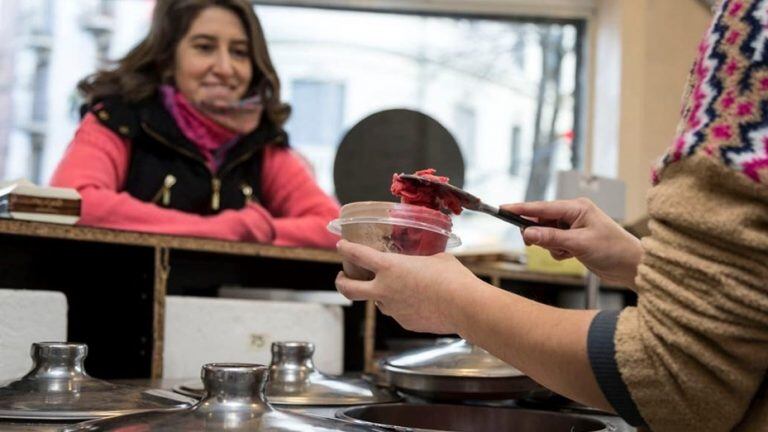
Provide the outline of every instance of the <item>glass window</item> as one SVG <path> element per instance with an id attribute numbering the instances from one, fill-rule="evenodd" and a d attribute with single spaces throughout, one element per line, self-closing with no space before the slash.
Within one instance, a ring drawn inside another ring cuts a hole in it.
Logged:
<path id="1" fill-rule="evenodd" d="M 515 125 L 512 129 L 511 138 L 511 145 L 510 156 L 511 156 L 509 168 L 509 174 L 513 176 L 518 176 L 520 172 L 521 163 L 522 131 L 520 126 Z"/>
<path id="2" fill-rule="evenodd" d="M 293 145 L 312 163 L 319 183 L 328 193 L 334 194 L 332 171 L 336 148 L 347 130 L 372 113 L 393 108 L 416 109 L 436 119 L 453 134 L 465 157 L 465 188 L 492 204 L 551 197 L 556 170 L 580 169 L 582 139 L 578 126 L 579 73 L 583 20 L 550 20 L 545 17 L 517 18 L 365 11 L 256 4 L 255 9 L 262 22 L 272 56 L 282 82 L 284 98 L 292 105 L 293 113 L 287 125 Z M 0 120 L 0 178 L 24 176 L 47 183 L 77 126 L 75 83 L 110 59 L 118 59 L 146 35 L 154 0 L 82 0 L 77 2 L 0 0 L 0 76 L 11 78 L 12 86 L 0 82 L 0 112 L 9 114 Z M 456 219 L 456 229 L 468 244 L 520 244 L 517 229 L 487 216 L 468 213 Z"/>
<path id="3" fill-rule="evenodd" d="M 327 161 L 333 161 L 337 145 L 341 139 L 343 124 L 345 93 L 345 87 L 343 83 L 306 79 L 292 79 L 289 91 L 292 113 L 286 125 L 286 130 L 289 134 L 289 140 L 292 146 L 299 149 L 312 167 L 316 179 L 330 194 L 333 190 L 332 169 L 328 168 Z"/>
<path id="4" fill-rule="evenodd" d="M 456 139 L 462 152 L 465 163 L 471 165 L 475 156 L 476 119 L 476 113 L 474 107 L 463 105 L 458 105 L 455 109 L 455 120 Z"/>
<path id="5" fill-rule="evenodd" d="M 578 62 L 581 22 L 491 18 L 327 9 L 291 6 L 259 5 L 255 6 L 264 28 L 273 61 L 283 82 L 293 83 L 285 93 L 295 112 L 288 124 L 294 146 L 312 162 L 320 185 L 331 194 L 334 190 L 332 174 L 335 151 L 345 131 L 370 114 L 393 108 L 415 109 L 435 118 L 452 133 L 462 152 L 466 163 L 465 188 L 492 204 L 552 197 L 556 170 L 571 170 L 579 159 L 579 136 L 571 140 L 577 118 Z M 456 230 L 469 244 L 521 245 L 517 229 L 487 216 L 466 212 L 456 220 Z M 335 113 L 341 113 L 341 132 L 336 140 L 329 140 L 336 125 Z M 313 84 L 294 85 L 298 83 L 335 83 L 343 92 Z"/>
<path id="6" fill-rule="evenodd" d="M 316 146 L 335 147 L 340 137 L 343 113 L 344 91 L 344 85 L 337 83 L 298 79 L 291 81 L 291 89 L 292 113 L 286 128 L 290 135 L 292 144 L 303 147 Z"/>

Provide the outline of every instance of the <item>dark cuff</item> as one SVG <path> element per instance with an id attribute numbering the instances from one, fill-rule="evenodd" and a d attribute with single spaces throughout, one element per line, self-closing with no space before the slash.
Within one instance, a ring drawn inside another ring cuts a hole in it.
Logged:
<path id="1" fill-rule="evenodd" d="M 623 419 L 632 426 L 639 427 L 647 426 L 639 412 L 635 403 L 632 399 L 627 387 L 620 375 L 616 361 L 616 354 L 614 337 L 620 311 L 601 311 L 595 316 L 589 328 L 587 344 L 589 360 L 594 374 L 601 390 L 610 404 Z"/>

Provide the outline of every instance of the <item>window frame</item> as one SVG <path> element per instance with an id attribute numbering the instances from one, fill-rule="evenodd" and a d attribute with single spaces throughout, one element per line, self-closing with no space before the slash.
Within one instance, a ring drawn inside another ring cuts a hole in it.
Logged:
<path id="1" fill-rule="evenodd" d="M 597 9 L 597 0 L 378 0 L 374 2 L 365 0 L 250 0 L 253 4 L 306 7 L 333 9 L 408 13 L 431 14 L 501 16 L 511 16 L 521 18 L 571 19 L 590 19 L 594 16 Z"/>

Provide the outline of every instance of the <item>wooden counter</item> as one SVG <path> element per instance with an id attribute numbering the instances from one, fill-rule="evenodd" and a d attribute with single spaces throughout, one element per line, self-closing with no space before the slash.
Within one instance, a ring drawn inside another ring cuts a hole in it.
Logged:
<path id="1" fill-rule="evenodd" d="M 307 248 L 288 248 L 265 245 L 198 238 L 113 230 L 97 228 L 0 219 L 0 233 L 47 238 L 97 242 L 133 246 L 158 247 L 181 250 L 192 250 L 202 252 L 220 253 L 234 255 L 260 256 L 273 258 L 292 259 L 307 259 L 314 261 L 332 263 L 340 263 L 339 255 L 332 251 Z"/>
<path id="2" fill-rule="evenodd" d="M 0 234 L 11 234 L 44 238 L 97 242 L 131 246 L 151 247 L 232 255 L 238 255 L 339 264 L 341 261 L 339 255 L 333 251 L 309 248 L 289 248 L 266 245 L 197 238 L 112 230 L 97 228 L 40 223 L 0 219 Z M 552 274 L 527 271 L 524 265 L 512 262 L 480 260 L 468 257 L 465 259 L 459 256 L 476 274 L 490 278 L 540 282 L 574 286 L 582 286 L 584 282 L 581 276 Z"/>
<path id="3" fill-rule="evenodd" d="M 131 232 L 0 219 L 0 288 L 52 290 L 64 292 L 69 302 L 68 336 L 71 341 L 88 343 L 91 348 L 87 364 L 91 374 L 103 378 L 159 378 L 162 372 L 162 361 L 165 299 L 166 294 L 213 296 L 221 285 L 308 290 L 334 290 L 334 278 L 340 269 L 340 257 L 332 251 L 303 248 L 287 248 L 255 244 Z M 480 261 L 466 262 L 469 268 L 490 282 L 513 291 L 532 289 L 536 292 L 553 291 L 545 288 L 580 289 L 584 283 L 581 277 L 531 273 L 517 263 Z M 345 366 L 352 371 L 363 368 L 363 324 L 366 314 L 364 305 L 357 304 L 345 310 Z M 379 315 L 378 326 L 393 326 L 391 322 Z M 392 334 L 384 328 L 380 335 Z"/>

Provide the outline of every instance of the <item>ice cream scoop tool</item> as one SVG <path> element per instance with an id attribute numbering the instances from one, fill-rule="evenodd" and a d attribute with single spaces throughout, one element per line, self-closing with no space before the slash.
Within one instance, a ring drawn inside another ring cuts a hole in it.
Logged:
<path id="1" fill-rule="evenodd" d="M 458 200 L 463 208 L 488 214 L 515 225 L 521 228 L 525 228 L 533 226 L 542 226 L 540 223 L 524 218 L 519 215 L 485 203 L 477 197 L 464 190 L 450 184 L 436 181 L 421 176 L 409 174 L 399 174 L 399 178 L 404 181 L 409 182 L 416 187 L 425 187 L 430 188 L 433 192 L 439 196 L 448 196 L 453 197 Z"/>

